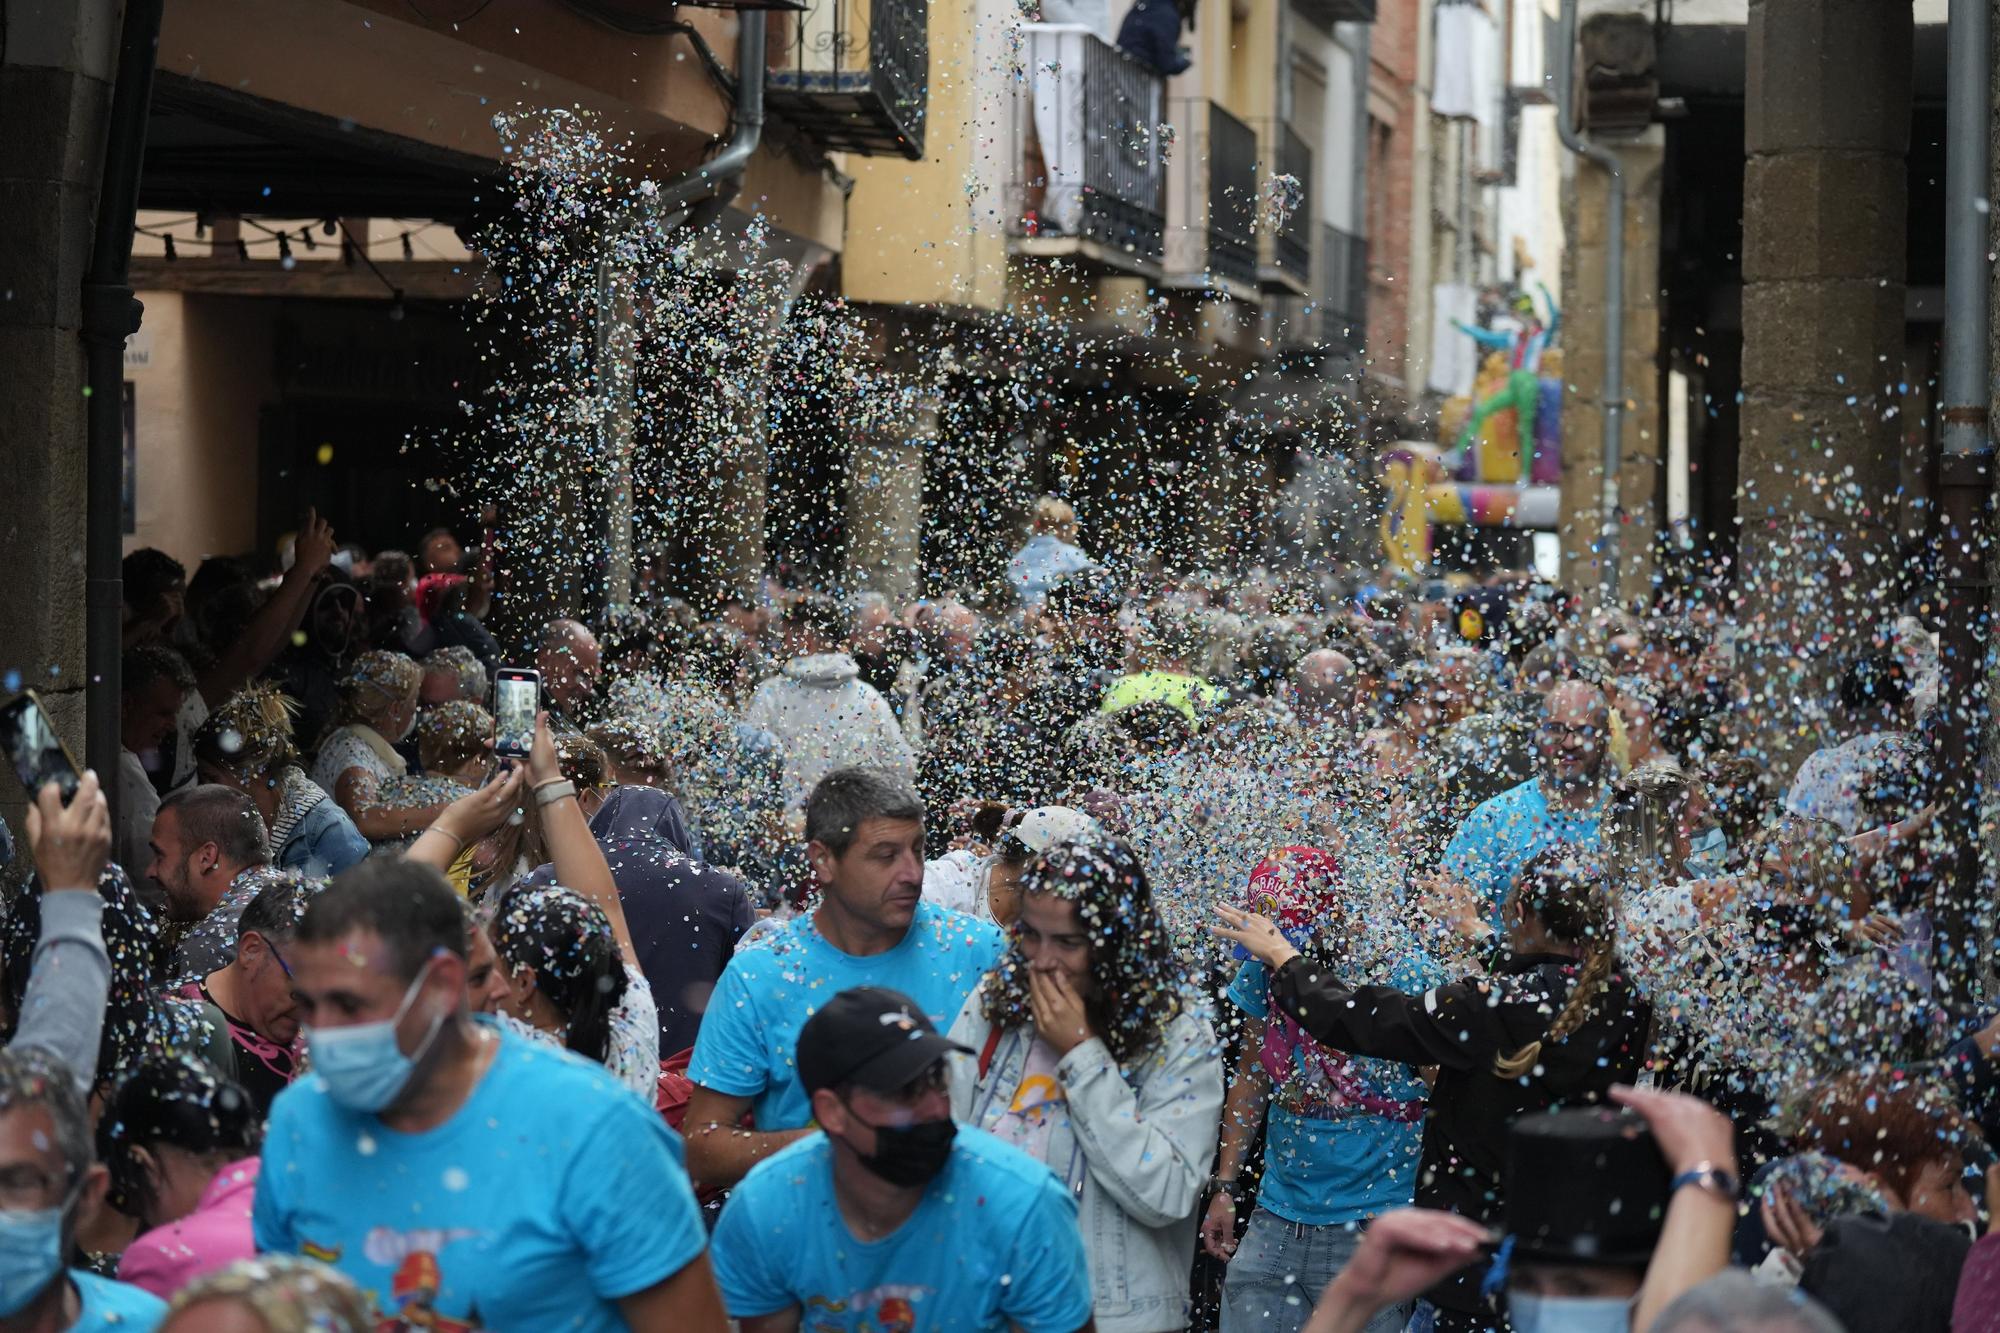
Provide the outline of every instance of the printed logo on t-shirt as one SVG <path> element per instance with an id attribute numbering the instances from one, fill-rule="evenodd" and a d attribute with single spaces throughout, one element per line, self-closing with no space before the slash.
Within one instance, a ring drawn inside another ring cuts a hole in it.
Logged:
<path id="1" fill-rule="evenodd" d="M 482 1333 L 483 1323 L 475 1306 L 462 1317 L 440 1314 L 435 1307 L 443 1286 L 443 1270 L 436 1255 L 448 1244 L 480 1234 L 472 1229 L 421 1229 L 403 1233 L 382 1226 L 369 1231 L 363 1249 L 369 1261 L 393 1268 L 388 1291 L 394 1309 L 387 1312 L 377 1311 L 376 1333 Z"/>
<path id="2" fill-rule="evenodd" d="M 813 1333 L 913 1333 L 917 1326 L 917 1307 L 936 1291 L 930 1287 L 905 1284 L 887 1284 L 855 1293 L 842 1301 L 814 1295 L 805 1304 L 806 1324 Z"/>

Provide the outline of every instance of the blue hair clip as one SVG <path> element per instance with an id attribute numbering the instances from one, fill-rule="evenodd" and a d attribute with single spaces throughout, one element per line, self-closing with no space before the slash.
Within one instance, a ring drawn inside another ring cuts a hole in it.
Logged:
<path id="1" fill-rule="evenodd" d="M 1511 1255 L 1515 1240 L 1514 1236 L 1506 1235 L 1496 1251 L 1481 1285 L 1481 1298 L 1492 1298 L 1506 1286 Z"/>

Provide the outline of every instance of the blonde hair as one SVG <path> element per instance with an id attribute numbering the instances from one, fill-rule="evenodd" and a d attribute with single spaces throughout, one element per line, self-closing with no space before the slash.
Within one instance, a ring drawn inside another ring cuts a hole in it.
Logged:
<path id="1" fill-rule="evenodd" d="M 1067 502 L 1053 495 L 1044 495 L 1036 501 L 1033 511 L 1033 530 L 1037 533 L 1050 533 L 1062 538 L 1073 538 L 1077 529 L 1077 519 L 1073 507 Z"/>
<path id="2" fill-rule="evenodd" d="M 1538 1063 L 1545 1044 L 1564 1041 L 1591 1016 L 1612 975 L 1616 959 L 1615 912 L 1608 868 L 1599 857 L 1572 846 L 1556 844 L 1534 857 L 1522 871 L 1512 894 L 1558 940 L 1583 947 L 1578 974 L 1565 1003 L 1543 1036 L 1509 1055 L 1495 1056 L 1494 1074 L 1511 1080 L 1528 1074 Z"/>
<path id="3" fill-rule="evenodd" d="M 260 682 L 244 688 L 211 713 L 192 738 L 196 761 L 221 769 L 247 783 L 298 763 L 293 736 L 292 719 L 298 706 L 272 683 Z"/>

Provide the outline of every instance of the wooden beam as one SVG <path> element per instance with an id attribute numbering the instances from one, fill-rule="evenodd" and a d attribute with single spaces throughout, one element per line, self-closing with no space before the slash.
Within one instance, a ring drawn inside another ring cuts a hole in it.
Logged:
<path id="1" fill-rule="evenodd" d="M 389 301 L 392 287 L 400 288 L 407 299 L 460 300 L 472 296 L 483 270 L 476 264 L 457 264 L 447 261 L 394 261 L 377 263 L 389 285 L 366 268 L 329 261 L 300 261 L 287 271 L 278 260 L 258 260 L 183 258 L 171 262 L 159 257 L 135 257 L 132 261 L 132 284 L 136 290 L 162 290 L 204 294 Z"/>

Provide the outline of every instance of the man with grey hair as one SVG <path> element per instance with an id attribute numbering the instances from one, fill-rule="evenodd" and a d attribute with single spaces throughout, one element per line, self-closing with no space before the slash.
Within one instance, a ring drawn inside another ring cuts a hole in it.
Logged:
<path id="1" fill-rule="evenodd" d="M 786 921 L 729 960 L 708 1006 L 687 1073 L 694 1086 L 683 1124 L 690 1172 L 700 1184 L 735 1185 L 754 1164 L 804 1135 L 814 1113 L 794 1064 L 801 1025 L 831 996 L 855 986 L 886 987 L 910 996 L 939 1028 L 949 1025 L 982 975 L 999 961 L 1005 939 L 995 926 L 923 899 L 924 804 L 905 780 L 880 770 L 845 767 L 820 778 L 805 806 L 807 854 L 821 899 L 814 910 Z M 738 1125 L 748 1111 L 756 1128 L 746 1133 Z"/>
<path id="2" fill-rule="evenodd" d="M 0 1307 L 6 1327 L 25 1329 L 131 1329 L 139 1333 L 155 1328 L 165 1315 L 166 1304 L 146 1291 L 64 1265 L 65 1257 L 76 1252 L 77 1229 L 103 1207 L 109 1172 L 95 1158 L 89 1114 L 69 1070 L 42 1052 L 20 1050 L 17 1045 L 0 1052 L 0 1212 L 4 1212 L 9 1257 L 0 1286 Z"/>
<path id="3" fill-rule="evenodd" d="M 228 965 L 234 956 L 238 917 L 267 881 L 252 872 L 271 866 L 272 854 L 266 826 L 250 795 L 235 787 L 208 782 L 174 792 L 163 801 L 153 823 L 147 875 L 165 895 L 168 919 L 192 926 L 176 948 L 173 971 L 177 983 L 201 978 Z"/>
<path id="4" fill-rule="evenodd" d="M 1727 1271 L 1685 1292 L 1665 1308 L 1652 1326 L 1652 1333 L 1843 1333 L 1843 1325 L 1823 1306 L 1794 1287 L 1760 1283 L 1744 1271 Z"/>

